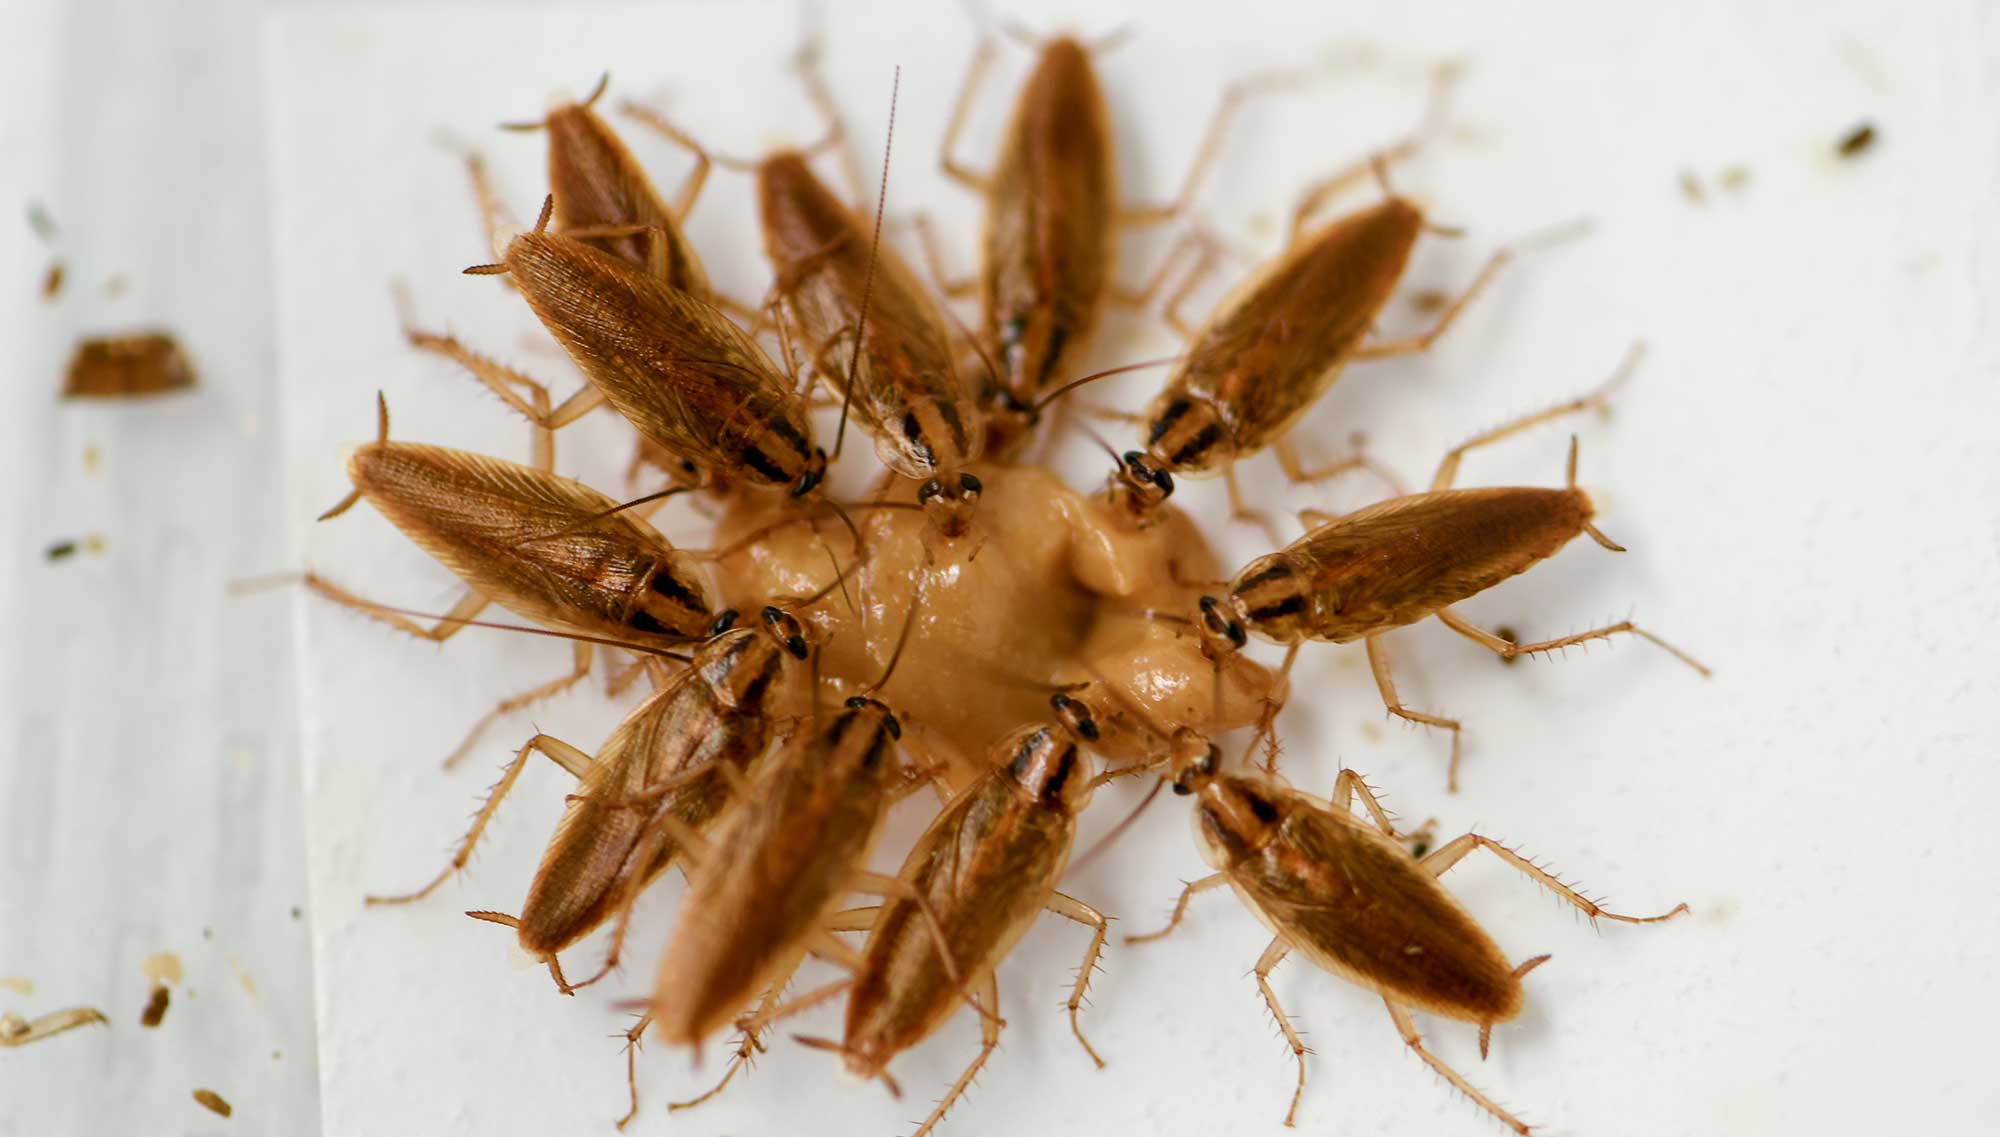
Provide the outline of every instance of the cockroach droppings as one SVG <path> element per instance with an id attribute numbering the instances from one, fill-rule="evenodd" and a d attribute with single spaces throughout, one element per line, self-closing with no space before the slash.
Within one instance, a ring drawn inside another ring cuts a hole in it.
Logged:
<path id="1" fill-rule="evenodd" d="M 169 1008 L 171 997 L 169 988 L 163 984 L 156 984 L 152 989 L 150 998 L 139 1019 L 139 1024 L 146 1028 L 157 1028 L 163 1020 Z"/>
<path id="2" fill-rule="evenodd" d="M 1873 122 L 1863 121 L 1848 131 L 1839 141 L 1836 146 L 1836 155 L 1843 160 L 1852 160 L 1860 156 L 1872 147 L 1876 139 L 1877 132 Z"/>
<path id="3" fill-rule="evenodd" d="M 62 540 L 53 543 L 46 548 L 45 559 L 51 562 L 63 560 L 75 554 L 78 548 L 77 542 L 73 540 Z"/>
<path id="4" fill-rule="evenodd" d="M 229 1102 L 216 1092 L 208 1089 L 195 1089 L 192 1094 L 195 1101 L 212 1112 L 222 1117 L 227 1118 L 233 1114 L 233 1108 Z"/>
<path id="5" fill-rule="evenodd" d="M 53 300 L 59 296 L 65 280 L 66 264 L 60 259 L 52 260 L 46 271 L 41 288 L 41 295 L 46 300 Z"/>
<path id="6" fill-rule="evenodd" d="M 81 340 L 67 368 L 62 398 L 127 398 L 160 394 L 193 387 L 197 379 L 193 368 L 172 335 L 162 332 L 148 332 L 125 335 Z"/>

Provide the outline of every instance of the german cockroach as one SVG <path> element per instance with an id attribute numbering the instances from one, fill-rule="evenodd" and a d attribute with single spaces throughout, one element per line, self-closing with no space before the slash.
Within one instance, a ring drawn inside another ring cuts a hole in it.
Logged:
<path id="1" fill-rule="evenodd" d="M 773 291 L 807 346 L 806 367 L 839 390 L 872 435 L 877 456 L 893 473 L 918 483 L 917 497 L 940 535 L 964 535 L 983 486 L 966 468 L 981 457 L 985 443 L 985 412 L 974 388 L 959 369 L 945 316 L 909 266 L 892 250 L 880 246 L 880 208 L 873 227 L 849 208 L 811 172 L 809 154 L 825 146 L 844 144 L 845 132 L 807 51 L 801 70 L 812 97 L 831 123 L 829 137 L 810 151 L 786 150 L 768 155 L 754 167 L 764 247 L 775 274 Z"/>
<path id="2" fill-rule="evenodd" d="M 810 649 L 804 629 L 790 611 L 768 605 L 752 627 L 736 627 L 738 612 L 725 611 L 685 669 L 628 714 L 593 756 L 552 736 L 537 733 L 520 748 L 478 813 L 452 860 L 425 886 L 411 894 L 368 898 L 370 905 L 420 901 L 465 867 L 478 841 L 534 752 L 553 760 L 580 782 L 548 845 L 517 917 L 482 911 L 472 916 L 516 928 L 521 947 L 545 962 L 565 995 L 600 978 L 618 964 L 630 907 L 646 886 L 678 859 L 680 844 L 646 812 L 622 806 L 619 801 L 671 781 L 674 787 L 648 808 L 672 813 L 683 825 L 701 833 L 719 816 L 730 789 L 720 763 L 746 772 L 764 752 L 774 732 L 773 699 L 787 658 L 806 659 Z M 602 970 L 574 985 L 565 978 L 557 955 L 615 915 L 621 919 Z"/>
<path id="3" fill-rule="evenodd" d="M 467 271 L 506 271 L 547 328 L 564 347 L 595 390 L 651 441 L 715 474 L 800 495 L 813 491 L 823 479 L 828 457 L 814 442 L 805 397 L 791 387 L 762 349 L 712 303 L 694 293 L 673 288 L 609 254 L 548 231 L 551 206 L 547 202 L 534 230 L 513 237 L 500 263 Z M 558 412 L 542 422 L 551 429 L 569 422 Z"/>
<path id="4" fill-rule="evenodd" d="M 935 911 L 955 960 L 986 1010 L 981 1049 L 913 1137 L 924 1137 L 958 1099 L 997 1046 L 1001 1027 L 995 970 L 1043 909 L 1094 929 L 1066 1006 L 1074 1035 L 1096 1066 L 1104 1063 L 1079 1029 L 1078 1013 L 1109 926 L 1099 911 L 1056 890 L 1075 839 L 1076 819 L 1101 778 L 1091 778 L 1082 749 L 1099 736 L 1089 706 L 1059 693 L 1051 699 L 1055 722 L 1019 728 L 994 744 L 989 773 L 951 799 L 910 851 L 898 876 Z M 800 1039 L 810 1045 L 839 1052 L 851 1074 L 895 1084 L 885 1071 L 894 1056 L 926 1039 L 959 1008 L 962 985 L 953 979 L 914 899 L 891 899 L 876 907 L 842 915 L 872 915 L 872 924 L 850 992 L 842 1041 Z"/>
<path id="5" fill-rule="evenodd" d="M 1308 511 L 1309 532 L 1285 548 L 1250 561 L 1229 581 L 1223 594 L 1201 596 L 1192 620 L 1210 659 L 1223 659 L 1242 649 L 1250 634 L 1289 646 L 1285 671 L 1303 643 L 1364 641 L 1375 680 L 1389 714 L 1452 732 L 1449 785 L 1456 789 L 1460 723 L 1405 707 L 1396 695 L 1383 635 L 1391 629 L 1432 617 L 1505 659 L 1551 651 L 1624 633 L 1654 642 L 1706 676 L 1707 667 L 1628 620 L 1561 637 L 1525 643 L 1511 642 L 1460 617 L 1449 607 L 1530 568 L 1582 534 L 1615 553 L 1624 550 L 1591 524 L 1595 508 L 1576 482 L 1577 446 L 1572 436 L 1564 489 L 1522 487 L 1450 489 L 1464 454 L 1559 416 L 1601 407 L 1610 388 L 1624 378 L 1638 358 L 1636 347 L 1610 382 L 1591 394 L 1485 432 L 1452 450 L 1439 465 L 1430 492 L 1394 498 L 1336 518 Z"/>
<path id="6" fill-rule="evenodd" d="M 1272 446 L 1288 478 L 1309 482 L 1351 468 L 1353 461 L 1310 471 L 1284 435 L 1351 362 L 1386 358 L 1428 349 L 1520 249 L 1505 246 L 1494 252 L 1469 286 L 1443 307 L 1430 328 L 1419 335 L 1370 342 L 1379 315 L 1392 297 L 1420 234 L 1433 227 L 1421 206 L 1388 188 L 1386 162 L 1414 151 L 1429 127 L 1374 157 L 1370 165 L 1344 169 L 1309 188 L 1295 207 L 1285 251 L 1232 290 L 1199 329 L 1188 329 L 1175 312 L 1189 286 L 1182 286 L 1167 316 L 1188 337 L 1188 349 L 1143 417 L 1146 448 L 1124 453 L 1108 482 L 1109 498 L 1132 523 L 1144 525 L 1173 488 L 1172 475 L 1228 474 L 1232 507 L 1238 517 L 1256 516 L 1244 505 L 1233 479 L 1232 464 Z M 1384 201 L 1311 230 L 1306 227 L 1328 200 L 1370 167 L 1384 184 Z"/>
<path id="7" fill-rule="evenodd" d="M 1468 854 L 1482 847 L 1591 918 L 1638 924 L 1662 922 L 1688 910 L 1682 903 L 1661 916 L 1635 917 L 1609 912 L 1518 853 L 1481 834 L 1467 833 L 1416 859 L 1366 785 L 1352 770 L 1340 773 L 1329 802 L 1291 788 L 1273 774 L 1254 771 L 1223 773 L 1214 747 L 1188 749 L 1175 762 L 1173 790 L 1197 798 L 1192 818 L 1197 845 L 1214 874 L 1186 885 L 1165 929 L 1127 939 L 1131 944 L 1161 938 L 1179 924 L 1193 895 L 1227 883 L 1275 936 L 1254 967 L 1256 983 L 1298 1062 L 1298 1081 L 1285 1120 L 1293 1125 L 1304 1086 L 1306 1049 L 1267 978 L 1295 950 L 1320 968 L 1380 994 L 1403 1042 L 1439 1075 L 1518 1134 L 1530 1130 L 1424 1047 L 1410 1015 L 1412 1008 L 1479 1025 L 1482 1058 L 1487 1053 L 1492 1025 L 1516 1018 L 1523 1004 L 1521 977 L 1550 958 L 1543 954 L 1514 966 L 1437 878 Z M 1353 816 L 1352 799 L 1359 796 L 1374 825 Z"/>
<path id="8" fill-rule="evenodd" d="M 466 594 L 430 627 L 357 596 L 315 574 L 306 574 L 307 587 L 329 599 L 361 611 L 419 638 L 442 642 L 456 634 L 491 602 L 545 627 L 639 647 L 674 648 L 705 635 L 716 615 L 692 555 L 673 548 L 654 528 L 624 512 L 610 498 L 548 471 L 464 451 L 390 440 L 387 402 L 378 397 L 378 439 L 351 452 L 346 467 L 355 489 L 320 518 L 336 517 L 364 498 L 423 549 L 467 583 Z M 513 710 L 566 689 L 589 674 L 592 645 L 578 641 L 572 674 L 505 699 L 477 724 L 445 763 L 455 765 L 489 723 Z"/>
<path id="9" fill-rule="evenodd" d="M 1235 106 L 1264 83 L 1239 83 L 1227 91 L 1171 204 L 1134 205 L 1120 202 L 1110 115 L 1090 57 L 1109 44 L 1086 45 L 1067 35 L 1039 42 L 1010 24 L 1007 33 L 1037 49 L 1039 59 L 1018 94 L 993 167 L 981 173 L 952 154 L 981 81 L 996 53 L 992 38 L 982 38 L 966 74 L 940 149 L 940 167 L 948 177 L 983 197 L 986 208 L 977 290 L 981 299 L 981 353 L 1000 369 L 987 398 L 991 451 L 1000 452 L 1026 436 L 1038 412 L 1037 402 L 1068 378 L 1072 363 L 1085 352 L 1107 296 L 1143 306 L 1190 245 L 1177 246 L 1149 285 L 1122 290 L 1113 283 L 1119 227 L 1163 223 L 1186 210 L 1214 157 Z M 928 222 L 919 229 L 936 270 L 938 255 Z M 946 289 L 955 294 L 974 287 L 967 282 Z"/>

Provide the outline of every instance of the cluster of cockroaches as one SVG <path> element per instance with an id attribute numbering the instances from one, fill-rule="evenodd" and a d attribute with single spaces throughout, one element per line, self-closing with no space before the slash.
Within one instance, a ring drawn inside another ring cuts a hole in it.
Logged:
<path id="1" fill-rule="evenodd" d="M 551 193 L 532 231 L 494 232 L 498 261 L 467 272 L 504 274 L 589 382 L 558 406 L 542 385 L 443 336 L 410 330 L 412 343 L 457 360 L 535 426 L 535 465 L 391 439 L 385 403 L 376 440 L 351 455 L 352 492 L 328 517 L 364 498 L 469 586 L 464 599 L 432 625 L 308 575 L 312 590 L 430 640 L 451 638 L 492 602 L 575 644 L 574 672 L 506 700 L 483 722 L 578 683 L 600 645 L 626 650 L 655 688 L 593 754 L 543 734 L 521 746 L 450 863 L 412 902 L 456 873 L 535 752 L 579 781 L 518 915 L 472 914 L 511 927 L 568 993 L 616 967 L 636 896 L 672 864 L 691 882 L 640 1021 L 629 1033 L 695 1047 L 728 1026 L 741 1032 L 724 1086 L 781 1018 L 846 995 L 844 1036 L 805 1042 L 892 1086 L 887 1065 L 969 1003 L 984 1045 L 920 1130 L 931 1130 L 994 1050 L 1003 1026 L 994 970 L 1043 908 L 1093 929 L 1067 1007 L 1078 1042 L 1100 1064 L 1076 1019 L 1108 927 L 1098 910 L 1058 891 L 1084 804 L 1107 779 L 1150 773 L 1194 801 L 1196 840 L 1215 874 L 1186 886 L 1165 935 L 1197 892 L 1226 882 L 1274 933 L 1255 980 L 1298 1061 L 1297 1109 L 1307 1054 L 1266 977 L 1291 952 L 1381 995 L 1405 1043 L 1451 1084 L 1517 1132 L 1529 1129 L 1423 1047 L 1411 1009 L 1490 1027 L 1521 1010 L 1523 975 L 1548 957 L 1513 964 L 1437 880 L 1482 847 L 1593 918 L 1653 922 L 1608 912 L 1509 849 L 1472 832 L 1420 855 L 1351 770 L 1324 800 L 1293 789 L 1276 774 L 1275 717 L 1301 644 L 1361 640 L 1389 713 L 1451 732 L 1454 787 L 1460 724 L 1400 703 L 1382 635 L 1430 616 L 1505 659 L 1641 630 L 1628 622 L 1527 644 L 1468 623 L 1450 606 L 1532 566 L 1583 533 L 1613 551 L 1577 481 L 1574 439 L 1564 488 L 1451 488 L 1462 454 L 1547 420 L 1602 404 L 1602 391 L 1477 436 L 1445 457 L 1430 488 L 1340 516 L 1309 516 L 1305 535 L 1226 578 L 1170 498 L 1178 477 L 1213 474 L 1270 447 L 1293 479 L 1316 479 L 1366 460 L 1307 470 L 1284 434 L 1348 364 L 1427 348 L 1509 256 L 1503 249 L 1420 337 L 1370 339 L 1427 219 L 1383 174 L 1415 139 L 1308 189 L 1282 252 L 1232 291 L 1188 342 L 1103 490 L 1084 496 L 1025 459 L 1053 399 L 1089 378 L 1071 375 L 1107 301 L 1149 304 L 1170 271 L 1127 296 L 1110 282 L 1118 226 L 1165 222 L 1181 210 L 1119 203 L 1106 109 L 1084 44 L 1045 41 L 990 173 L 969 171 L 950 156 L 993 42 L 981 46 L 946 135 L 943 169 L 986 198 L 980 325 L 967 332 L 881 237 L 882 216 L 852 209 L 815 177 L 808 159 L 845 150 L 845 135 L 809 56 L 800 69 L 830 128 L 820 144 L 743 163 L 712 157 L 654 110 L 626 111 L 692 153 L 698 165 L 669 205 L 589 99 L 556 106 L 545 119 Z M 717 295 L 680 226 L 714 161 L 751 171 L 774 281 L 761 305 Z M 640 434 L 642 459 L 675 480 L 666 492 L 625 504 L 552 473 L 552 431 L 607 402 Z M 812 411 L 833 399 L 871 437 L 887 474 L 863 495 L 837 500 Z M 890 804 L 933 783 L 945 804 L 894 877 L 863 867 Z M 675 549 L 642 517 L 677 493 L 722 513 L 713 550 Z M 1373 168 L 1385 193 L 1378 205 L 1316 225 L 1329 197 Z M 573 983 L 557 954 L 615 920 L 604 967 Z M 848 977 L 785 1001 L 786 985 L 807 954 L 840 966 Z M 1263 82 L 1232 88 L 1181 191 L 1191 195 L 1231 109 Z M 1190 283 L 1217 260 L 1198 235 L 1174 249 Z M 1275 674 L 1241 654 L 1252 635 L 1290 647 Z M 1215 736 L 1255 724 L 1243 761 L 1224 763 Z M 877 908 L 842 908 L 850 890 L 880 894 Z"/>

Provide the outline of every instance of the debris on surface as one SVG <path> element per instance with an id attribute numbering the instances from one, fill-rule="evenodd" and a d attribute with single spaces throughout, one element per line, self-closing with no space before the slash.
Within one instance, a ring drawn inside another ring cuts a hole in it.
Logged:
<path id="1" fill-rule="evenodd" d="M 108 277 L 104 285 L 104 292 L 107 297 L 114 298 L 121 296 L 126 292 L 129 285 L 128 278 L 121 272 Z"/>
<path id="2" fill-rule="evenodd" d="M 229 1102 L 212 1090 L 206 1089 L 195 1089 L 192 1095 L 195 1101 L 211 1111 L 222 1117 L 227 1118 L 232 1115 L 233 1109 Z"/>
<path id="3" fill-rule="evenodd" d="M 163 1020 L 170 1005 L 170 989 L 163 984 L 156 984 L 152 989 L 150 998 L 139 1019 L 139 1024 L 146 1028 L 157 1028 Z"/>
<path id="4" fill-rule="evenodd" d="M 7 976 L 0 976 L 0 990 L 10 990 L 25 996 L 33 994 L 35 988 L 33 982 L 25 977 Z"/>
<path id="5" fill-rule="evenodd" d="M 63 398 L 119 398 L 151 395 L 189 388 L 195 385 L 195 372 L 173 336 L 161 331 L 90 339 L 80 342 L 67 368 Z"/>
<path id="6" fill-rule="evenodd" d="M 60 293 L 65 279 L 66 265 L 61 259 L 52 260 L 46 271 L 41 289 L 41 294 L 45 300 L 54 300 Z"/>
<path id="7" fill-rule="evenodd" d="M 26 1045 L 78 1027 L 95 1023 L 108 1025 L 108 1020 L 100 1011 L 90 1007 L 75 1007 L 53 1012 L 31 1021 L 11 1012 L 0 1014 L 0 1047 L 13 1047 Z"/>
<path id="8" fill-rule="evenodd" d="M 1679 176 L 1679 185 L 1684 196 L 1689 200 L 1698 204 L 1706 202 L 1706 194 L 1698 175 L 1691 169 L 1683 169 Z"/>
<path id="9" fill-rule="evenodd" d="M 32 200 L 27 205 L 27 217 L 31 228 L 40 239 L 46 243 L 52 243 L 60 233 L 53 218 L 41 202 Z"/>
<path id="10" fill-rule="evenodd" d="M 1409 299 L 1411 305 L 1419 314 L 1434 314 L 1443 310 L 1450 300 L 1450 294 L 1440 289 L 1424 289 L 1412 293 Z"/>
<path id="11" fill-rule="evenodd" d="M 1837 156 L 1846 160 L 1855 159 L 1872 147 L 1877 137 L 1876 129 L 1872 122 L 1863 121 L 1846 133 L 1836 145 Z"/>
<path id="12" fill-rule="evenodd" d="M 1751 180 L 1751 172 L 1746 166 L 1736 165 L 1724 169 L 1718 176 L 1718 183 L 1726 190 L 1733 192 L 1739 192 L 1747 188 Z"/>
<path id="13" fill-rule="evenodd" d="M 105 547 L 105 542 L 101 536 L 92 534 L 80 539 L 64 539 L 52 543 L 46 548 L 44 556 L 47 561 L 54 562 L 69 558 L 80 550 L 94 554 L 102 553 Z"/>

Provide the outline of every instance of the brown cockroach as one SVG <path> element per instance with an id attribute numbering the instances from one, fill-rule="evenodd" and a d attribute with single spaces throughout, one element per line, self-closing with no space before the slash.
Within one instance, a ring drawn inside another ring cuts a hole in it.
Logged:
<path id="1" fill-rule="evenodd" d="M 364 498 L 429 554 L 467 583 L 466 594 L 429 628 L 308 572 L 305 585 L 326 598 L 361 611 L 419 638 L 443 643 L 491 602 L 545 627 L 641 648 L 674 648 L 703 636 L 716 619 L 693 555 L 674 548 L 651 526 L 618 510 L 618 503 L 574 481 L 538 469 L 471 452 L 390 440 L 387 401 L 378 396 L 378 438 L 350 453 L 346 468 L 355 488 L 320 519 L 336 517 Z M 590 673 L 592 644 L 578 641 L 571 674 L 501 701 L 445 761 L 454 766 L 490 722 L 513 710 L 566 689 Z"/>
<path id="2" fill-rule="evenodd" d="M 995 970 L 1044 909 L 1093 929 L 1066 1007 L 1075 1038 L 1098 1067 L 1104 1063 L 1080 1030 L 1078 1012 L 1107 934 L 1108 921 L 1099 911 L 1055 889 L 1069 861 L 1078 816 L 1098 783 L 1123 771 L 1091 778 L 1081 747 L 1097 741 L 1097 726 L 1088 705 L 1059 693 L 1051 698 L 1054 722 L 1019 728 L 993 745 L 990 773 L 952 798 L 910 851 L 898 876 L 928 902 L 985 1011 L 981 1049 L 913 1137 L 924 1137 L 958 1099 L 997 1046 L 1001 1027 Z M 894 1056 L 926 1039 L 956 1011 L 962 997 L 914 900 L 891 898 L 875 909 L 855 910 L 842 916 L 872 915 L 872 925 L 848 999 L 843 1042 L 800 1038 L 805 1044 L 841 1053 L 849 1072 L 895 1085 L 885 1069 Z"/>
<path id="3" fill-rule="evenodd" d="M 1298 1063 L 1298 1081 L 1285 1120 L 1292 1126 L 1305 1083 L 1305 1046 L 1276 997 L 1268 976 L 1294 950 L 1322 969 L 1380 994 L 1401 1038 L 1423 1062 L 1485 1110 L 1521 1135 L 1530 1129 L 1425 1048 L 1410 1015 L 1412 1008 L 1479 1025 L 1481 1057 L 1487 1054 L 1492 1025 L 1516 1018 L 1524 1000 L 1521 977 L 1550 958 L 1538 955 L 1515 966 L 1437 878 L 1468 854 L 1482 847 L 1591 918 L 1635 924 L 1663 922 L 1689 910 L 1684 903 L 1659 916 L 1633 917 L 1608 911 L 1515 851 L 1483 835 L 1468 832 L 1419 858 L 1412 855 L 1366 783 L 1350 769 L 1338 775 L 1330 802 L 1291 788 L 1275 775 L 1262 771 L 1222 772 L 1214 747 L 1188 749 L 1175 762 L 1173 790 L 1197 798 L 1192 819 L 1197 845 L 1214 874 L 1186 885 L 1165 929 L 1126 939 L 1129 944 L 1159 939 L 1179 924 L 1193 895 L 1226 883 L 1275 936 L 1255 965 L 1255 980 Z M 1354 817 L 1351 799 L 1360 797 L 1374 825 Z"/>
<path id="4" fill-rule="evenodd" d="M 1526 643 L 1511 642 L 1460 617 L 1449 607 L 1524 571 L 1583 534 L 1614 553 L 1625 551 L 1593 525 L 1594 505 L 1576 483 L 1577 445 L 1572 435 L 1564 489 L 1503 487 L 1450 489 L 1464 454 L 1556 417 L 1602 407 L 1610 388 L 1624 379 L 1639 358 L 1636 346 L 1611 380 L 1592 393 L 1490 430 L 1453 449 L 1441 462 L 1429 492 L 1393 498 L 1337 518 L 1307 511 L 1311 530 L 1283 549 L 1251 560 L 1228 583 L 1222 596 L 1202 595 L 1192 619 L 1208 656 L 1218 661 L 1242 649 L 1250 634 L 1288 646 L 1285 673 L 1303 643 L 1364 641 L 1374 679 L 1389 714 L 1452 732 L 1449 785 L 1455 791 L 1461 727 L 1457 721 L 1405 707 L 1397 697 L 1383 636 L 1392 629 L 1434 616 L 1453 630 L 1509 660 L 1628 633 L 1655 643 L 1706 676 L 1706 666 L 1628 620 L 1557 638 Z"/>
<path id="5" fill-rule="evenodd" d="M 1005 32 L 1038 51 L 1038 60 L 1018 94 L 993 167 L 981 173 L 953 156 L 976 92 L 997 51 L 991 36 L 982 37 L 969 66 L 940 147 L 940 168 L 948 177 L 984 198 L 986 209 L 977 290 L 980 296 L 982 356 L 997 363 L 999 371 L 987 396 L 991 452 L 999 453 L 1027 436 L 1037 416 L 1036 402 L 1067 378 L 1070 364 L 1085 352 L 1107 297 L 1143 307 L 1192 243 L 1178 244 L 1149 284 L 1132 290 L 1113 283 L 1119 228 L 1163 223 L 1184 212 L 1210 168 L 1233 112 L 1246 97 L 1269 82 L 1236 83 L 1225 94 L 1171 203 L 1135 205 L 1119 201 L 1112 124 L 1090 57 L 1123 36 L 1122 30 L 1093 46 L 1066 35 L 1040 41 L 1008 23 Z M 919 231 L 940 281 L 934 235 L 921 218 Z M 954 296 L 976 286 L 969 281 L 945 287 Z"/>
<path id="6" fill-rule="evenodd" d="M 1415 133 L 1362 165 L 1349 168 L 1311 185 L 1295 207 L 1285 250 L 1236 287 L 1198 329 L 1188 329 L 1175 311 L 1194 281 L 1185 282 L 1168 308 L 1168 320 L 1186 335 L 1190 346 L 1143 417 L 1146 449 L 1124 453 L 1108 482 L 1108 497 L 1129 522 L 1144 525 L 1173 488 L 1173 475 L 1225 474 L 1236 516 L 1257 516 L 1243 502 L 1232 475 L 1234 463 L 1272 446 L 1287 476 L 1295 481 L 1315 481 L 1358 466 L 1352 459 L 1309 471 L 1284 435 L 1351 362 L 1386 358 L 1427 350 L 1522 247 L 1505 245 L 1493 253 L 1468 287 L 1445 305 L 1430 327 L 1419 335 L 1369 342 L 1369 337 L 1403 274 L 1417 239 L 1426 230 L 1438 231 L 1419 204 L 1392 191 L 1385 176 L 1388 161 L 1413 153 L 1431 128 L 1428 122 Z M 1308 224 L 1330 198 L 1370 168 L 1384 187 L 1384 201 L 1309 231 Z"/>
<path id="7" fill-rule="evenodd" d="M 500 263 L 466 270 L 473 273 L 505 272 L 600 395 L 626 417 L 644 437 L 711 472 L 803 497 L 821 485 L 828 456 L 814 443 L 805 396 L 795 391 L 752 337 L 733 324 L 715 304 L 695 293 L 671 287 L 612 255 L 548 230 L 553 199 L 548 201 L 534 229 L 512 238 Z M 541 422 L 551 429 L 570 421 L 559 410 Z"/>
<path id="8" fill-rule="evenodd" d="M 618 801 L 672 780 L 674 787 L 648 808 L 669 812 L 694 831 L 705 831 L 720 814 L 730 789 L 720 763 L 745 772 L 763 755 L 776 719 L 771 704 L 787 658 L 806 659 L 811 650 L 803 627 L 789 610 L 767 605 L 754 627 L 737 627 L 738 612 L 729 609 L 717 617 L 710 640 L 695 650 L 688 666 L 628 714 L 594 756 L 551 736 L 537 733 L 520 748 L 482 806 L 452 860 L 423 888 L 405 895 L 368 897 L 368 904 L 399 904 L 420 901 L 465 868 L 480 837 L 533 754 L 539 752 L 575 777 L 579 783 L 544 854 L 518 916 L 481 911 L 469 915 L 515 928 L 522 948 L 545 962 L 559 989 L 567 995 L 609 973 L 618 963 L 630 907 L 650 882 L 676 862 L 681 846 L 645 812 L 623 807 Z M 564 977 L 557 955 L 615 915 L 621 919 L 602 970 L 575 985 Z"/>

